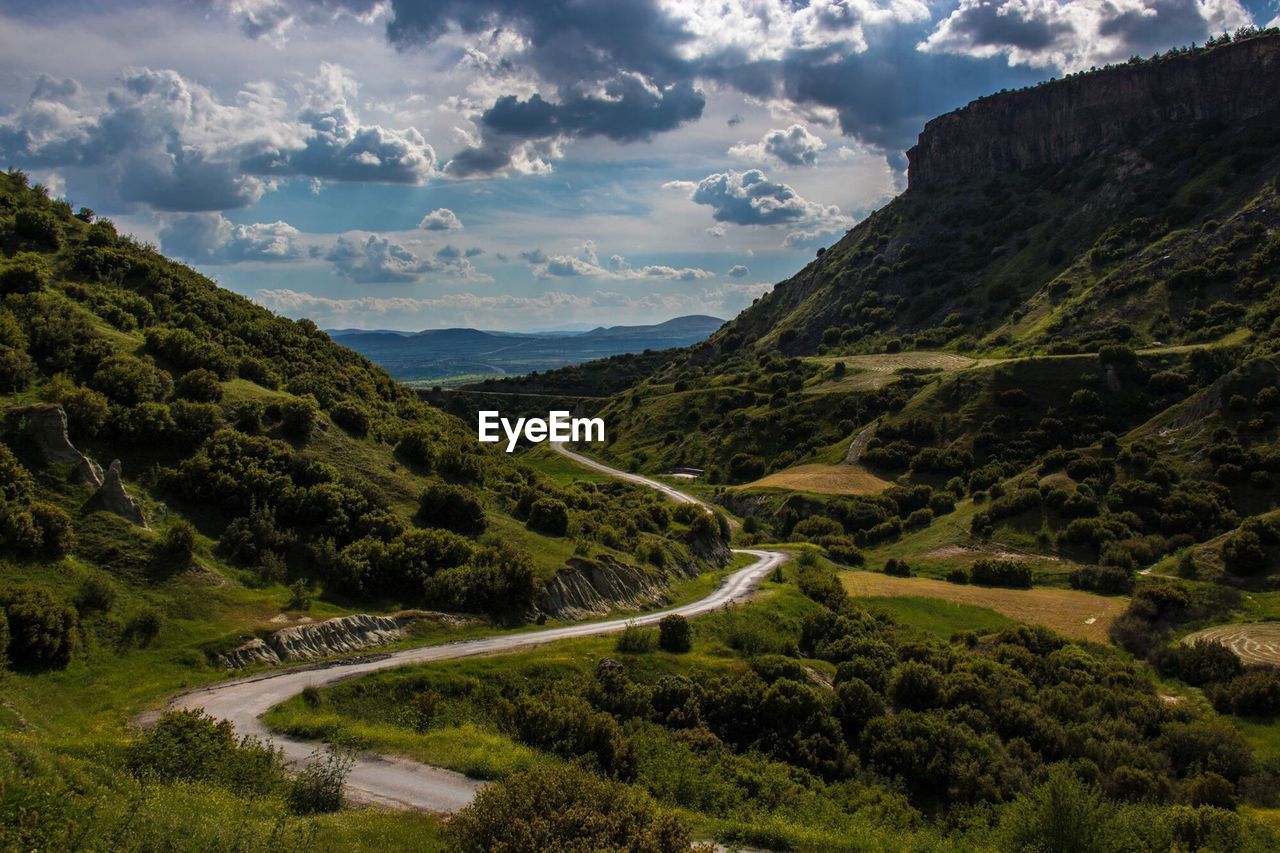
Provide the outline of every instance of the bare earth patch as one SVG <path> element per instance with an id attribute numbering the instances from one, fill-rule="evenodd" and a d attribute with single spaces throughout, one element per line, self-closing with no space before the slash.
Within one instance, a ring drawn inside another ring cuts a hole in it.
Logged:
<path id="1" fill-rule="evenodd" d="M 1266 623 L 1247 623 L 1215 626 L 1189 635 L 1183 639 L 1183 643 L 1189 644 L 1201 639 L 1213 641 L 1228 647 L 1246 664 L 1257 664 L 1280 665 L 1280 623 L 1270 622 Z"/>
<path id="2" fill-rule="evenodd" d="M 843 465 L 805 464 L 777 472 L 745 485 L 740 488 L 777 488 L 823 494 L 856 495 L 879 494 L 892 484 L 859 466 Z"/>
<path id="3" fill-rule="evenodd" d="M 897 370 L 936 370 L 944 374 L 966 369 L 981 364 L 994 364 L 999 360 L 979 360 L 952 353 L 932 352 L 907 352 L 892 354 L 841 356 L 825 356 L 806 360 L 829 365 L 839 362 L 845 362 L 847 372 L 844 377 L 819 383 L 806 389 L 806 393 L 823 393 L 835 391 L 873 390 L 895 379 Z"/>
<path id="4" fill-rule="evenodd" d="M 953 545 L 938 548 L 921 555 L 922 559 L 980 558 L 989 557 L 1016 562 L 1060 562 L 1060 558 L 1055 556 L 1010 550 L 1006 547 L 997 545 L 973 546 Z"/>
<path id="5" fill-rule="evenodd" d="M 1015 620 L 1042 625 L 1070 638 L 1104 643 L 1108 641 L 1108 628 L 1128 605 L 1128 598 L 1101 596 L 1082 591 L 1046 588 L 1019 590 L 957 584 L 926 578 L 898 578 L 870 572 L 850 572 L 841 574 L 846 590 L 856 597 L 914 596 L 939 599 L 989 608 Z"/>

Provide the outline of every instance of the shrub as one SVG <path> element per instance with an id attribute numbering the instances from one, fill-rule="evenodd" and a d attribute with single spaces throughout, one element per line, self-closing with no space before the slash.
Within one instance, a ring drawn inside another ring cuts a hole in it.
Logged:
<path id="1" fill-rule="evenodd" d="M 662 619 L 659 624 L 658 646 L 665 651 L 675 653 L 682 653 L 690 651 L 692 647 L 691 628 L 686 618 L 677 614 L 672 614 Z"/>
<path id="2" fill-rule="evenodd" d="M 792 541 L 813 541 L 821 537 L 842 535 L 844 531 L 842 526 L 837 521 L 822 515 L 813 515 L 800 521 L 793 527 L 791 537 Z"/>
<path id="3" fill-rule="evenodd" d="M 74 547 L 76 542 L 74 529 L 71 517 L 59 507 L 48 503 L 34 502 L 30 506 L 28 511 L 35 527 L 40 533 L 40 548 L 46 555 L 61 556 L 70 552 Z"/>
<path id="4" fill-rule="evenodd" d="M 1273 667 L 1263 667 L 1245 672 L 1224 683 L 1214 684 L 1207 693 L 1217 711 L 1242 716 L 1269 717 L 1280 715 L 1280 670 Z"/>
<path id="5" fill-rule="evenodd" d="M 44 289 L 50 284 L 52 276 L 47 263 L 41 254 L 29 252 L 21 252 L 11 258 L 0 270 L 0 294 L 20 294 L 33 293 Z"/>
<path id="6" fill-rule="evenodd" d="M 945 577 L 946 581 L 956 584 L 965 584 L 969 583 L 969 575 L 966 569 L 959 566 L 948 571 Z"/>
<path id="7" fill-rule="evenodd" d="M 169 710 L 125 750 L 125 768 L 142 780 L 209 782 L 243 793 L 264 793 L 275 787 L 283 779 L 283 754 L 252 738 L 235 739 L 231 722 L 224 720 L 216 720 L 201 710 Z"/>
<path id="8" fill-rule="evenodd" d="M 189 564 L 194 554 L 196 539 L 196 532 L 194 527 L 184 519 L 178 519 L 170 525 L 156 545 L 156 557 L 177 567 L 184 568 Z"/>
<path id="9" fill-rule="evenodd" d="M 475 535 L 485 532 L 487 520 L 482 506 L 474 494 L 461 486 L 442 484 L 433 484 L 424 491 L 419 500 L 419 519 L 428 526 L 446 529 L 460 534 Z"/>
<path id="10" fill-rule="evenodd" d="M 989 558 L 983 558 L 974 562 L 970 569 L 970 578 L 974 584 L 1015 588 L 1029 588 L 1032 584 L 1032 574 L 1030 568 L 1024 564 L 1009 560 L 1001 560 Z"/>
<path id="11" fill-rule="evenodd" d="M 397 453 L 405 460 L 429 470 L 433 468 L 438 457 L 436 448 L 437 440 L 435 436 L 423 428 L 411 428 L 402 435 L 396 449 Z"/>
<path id="12" fill-rule="evenodd" d="M 1265 571 L 1268 567 L 1268 557 L 1261 538 L 1255 531 L 1242 529 L 1224 542 L 1221 547 L 1221 556 L 1228 570 L 1236 574 L 1250 575 Z"/>
<path id="13" fill-rule="evenodd" d="M 891 558 L 885 562 L 883 569 L 884 574 L 899 577 L 912 577 L 912 572 L 910 566 L 905 560 L 900 560 L 896 558 Z"/>
<path id="14" fill-rule="evenodd" d="M 140 647 L 144 648 L 150 645 L 158 635 L 163 625 L 163 618 L 157 611 L 148 608 L 141 611 L 131 618 L 124 628 L 125 637 Z"/>
<path id="15" fill-rule="evenodd" d="M 1129 593 L 1134 587 L 1134 576 L 1130 571 L 1112 566 L 1085 566 L 1073 570 L 1069 576 L 1069 583 L 1073 588 L 1113 594 Z"/>
<path id="16" fill-rule="evenodd" d="M 15 668 L 28 670 L 61 669 L 67 666 L 74 650 L 78 620 L 74 610 L 59 603 L 47 589 L 32 584 L 0 590 L 0 605 L 6 618 L 9 635 L 9 660 Z"/>
<path id="17" fill-rule="evenodd" d="M 1212 683 L 1229 681 L 1242 673 L 1243 668 L 1239 658 L 1225 645 L 1206 639 L 1201 639 L 1189 644 L 1180 644 L 1164 651 L 1157 660 L 1160 669 L 1167 675 L 1173 675 L 1194 686 L 1201 686 Z"/>
<path id="18" fill-rule="evenodd" d="M 656 634 L 653 630 L 643 628 L 634 624 L 628 624 L 618 638 L 615 645 L 616 650 L 621 653 L 637 654 L 652 651 L 656 642 Z"/>
<path id="19" fill-rule="evenodd" d="M 365 436 L 369 431 L 371 424 L 371 416 L 367 408 L 350 401 L 342 401 L 335 405 L 329 414 L 335 423 L 352 434 L 358 436 Z"/>
<path id="20" fill-rule="evenodd" d="M 299 441 L 305 441 L 310 437 L 315 425 L 318 408 L 314 398 L 309 395 L 288 400 L 280 405 L 281 428 L 284 434 Z"/>
<path id="21" fill-rule="evenodd" d="M 14 233 L 21 238 L 49 249 L 58 249 L 61 244 L 61 228 L 57 217 L 51 212 L 30 207 L 24 207 L 15 213 L 13 228 Z"/>
<path id="22" fill-rule="evenodd" d="M 117 592 L 114 586 L 106 577 L 98 575 L 92 575 L 82 583 L 73 603 L 76 609 L 81 616 L 91 613 L 107 613 L 115 603 Z"/>
<path id="23" fill-rule="evenodd" d="M 178 397 L 195 402 L 212 403 L 220 402 L 223 396 L 223 390 L 217 374 L 210 370 L 203 368 L 197 368 L 186 373 L 175 382 L 175 393 Z"/>
<path id="24" fill-rule="evenodd" d="M 690 848 L 690 834 L 677 818 L 660 811 L 645 791 L 602 778 L 574 765 L 554 767 L 540 767 L 516 773 L 480 792 L 473 803 L 450 820 L 447 831 L 455 849 L 462 853 L 489 853 L 495 851 L 576 850 L 621 850 L 660 853 L 682 853 Z"/>
<path id="25" fill-rule="evenodd" d="M 304 815 L 334 812 L 341 808 L 345 782 L 354 763 L 354 757 L 348 752 L 331 745 L 324 754 L 313 753 L 305 767 L 294 777 L 287 792 L 286 801 L 293 814 Z"/>
<path id="26" fill-rule="evenodd" d="M 129 355 L 113 355 L 102 361 L 91 379 L 91 386 L 106 395 L 112 401 L 124 406 L 136 406 L 143 403 L 159 401 L 168 393 L 169 377 L 147 362 Z"/>
<path id="27" fill-rule="evenodd" d="M 561 501 L 553 498 L 545 497 L 537 499 L 530 507 L 527 526 L 531 529 L 555 536 L 563 536 L 567 532 L 569 519 L 567 506 Z"/>

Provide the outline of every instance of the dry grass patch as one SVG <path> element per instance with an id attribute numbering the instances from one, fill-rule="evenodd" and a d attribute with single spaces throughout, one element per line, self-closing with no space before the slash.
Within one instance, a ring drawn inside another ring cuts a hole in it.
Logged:
<path id="1" fill-rule="evenodd" d="M 740 488 L 773 488 L 822 494 L 847 495 L 861 495 L 878 494 L 892 485 L 889 481 L 883 480 L 860 466 L 847 465 L 805 464 L 771 474 Z"/>
<path id="2" fill-rule="evenodd" d="M 818 357 L 809 360 L 829 366 L 837 362 L 845 362 L 847 372 L 844 377 L 815 384 L 805 390 L 813 393 L 839 391 L 874 390 L 894 380 L 897 371 L 905 369 L 923 369 L 936 370 L 947 373 L 968 369 L 977 365 L 996 363 L 996 360 L 980 360 L 952 353 L 930 352 L 906 352 L 893 354 Z"/>
<path id="3" fill-rule="evenodd" d="M 1074 590 L 1043 588 L 1020 590 L 956 584 L 925 578 L 898 578 L 870 572 L 848 572 L 841 575 L 846 589 L 854 597 L 912 596 L 932 598 L 989 608 L 1018 621 L 1042 625 L 1070 638 L 1105 643 L 1110 625 L 1126 608 L 1129 599 L 1122 597 L 1110 597 Z"/>
<path id="4" fill-rule="evenodd" d="M 1201 639 L 1213 641 L 1228 647 L 1246 664 L 1257 664 L 1280 665 L 1280 623 L 1270 622 L 1266 623 L 1245 623 L 1216 626 L 1194 633 L 1183 638 L 1183 642 L 1189 644 Z"/>

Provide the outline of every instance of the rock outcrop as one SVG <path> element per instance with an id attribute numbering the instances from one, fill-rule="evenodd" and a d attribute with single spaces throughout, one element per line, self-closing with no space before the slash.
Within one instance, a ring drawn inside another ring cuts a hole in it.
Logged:
<path id="1" fill-rule="evenodd" d="M 98 464 L 75 448 L 69 439 L 67 418 L 64 410 L 56 404 L 34 404 L 9 409 L 6 413 L 6 424 L 12 429 L 28 438 L 38 447 L 47 463 L 71 465 L 83 481 L 94 486 L 101 486 L 104 478 L 103 471 Z"/>
<path id="2" fill-rule="evenodd" d="M 1201 51 L 1127 64 L 1026 89 L 989 96 L 928 122 L 908 155 L 908 185 L 913 188 L 997 175 L 1010 171 L 1066 163 L 1104 148 L 1137 144 L 1166 129 L 1201 121 L 1245 123 L 1280 109 L 1280 35 L 1265 35 Z"/>
<path id="3" fill-rule="evenodd" d="M 264 637 L 254 638 L 217 657 L 217 662 L 229 669 L 238 669 L 254 664 L 277 664 L 294 661 L 314 660 L 350 653 L 400 640 L 404 637 L 406 627 L 413 622 L 428 619 L 454 625 L 464 624 L 468 618 L 427 611 L 408 611 L 392 616 L 358 614 L 284 628 Z"/>
<path id="4" fill-rule="evenodd" d="M 645 609 L 666 604 L 669 600 L 669 575 L 656 569 L 646 569 L 625 564 L 609 556 L 594 559 L 570 558 L 567 567 L 544 585 L 539 605 L 544 613 L 557 618 L 571 620 L 605 615 L 616 609 Z M 683 575 L 692 577 L 682 569 L 676 569 Z"/>
<path id="5" fill-rule="evenodd" d="M 140 506 L 127 492 L 121 479 L 121 462 L 114 459 L 108 468 L 99 488 L 86 505 L 86 509 L 104 509 L 122 517 L 143 528 L 148 527 L 144 514 Z"/>

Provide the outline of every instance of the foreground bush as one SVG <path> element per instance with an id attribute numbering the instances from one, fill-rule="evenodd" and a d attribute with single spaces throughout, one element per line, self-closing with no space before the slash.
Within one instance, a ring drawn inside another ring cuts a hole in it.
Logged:
<path id="1" fill-rule="evenodd" d="M 127 769 L 139 779 L 164 782 L 187 781 L 211 782 L 241 793 L 265 793 L 275 788 L 284 778 L 282 753 L 250 736 L 237 741 L 230 721 L 215 719 L 201 710 L 176 710 L 167 712 L 137 740 L 127 748 L 125 762 Z"/>
<path id="2" fill-rule="evenodd" d="M 691 651 L 691 631 L 688 621 L 682 616 L 674 614 L 662 619 L 659 624 L 659 633 L 658 644 L 661 649 L 668 652 L 681 653 Z"/>
<path id="3" fill-rule="evenodd" d="M 294 777 L 287 793 L 287 800 L 290 810 L 296 814 L 313 814 L 334 812 L 341 808 L 345 781 L 355 760 L 349 753 L 330 747 L 323 758 L 313 753 L 311 762 Z"/>
<path id="4" fill-rule="evenodd" d="M 570 853 L 606 850 L 648 851 L 686 851 L 690 844 L 689 832 L 675 816 L 660 812 L 647 793 L 596 776 L 572 765 L 538 769 L 519 773 L 481 791 L 474 802 L 452 820 L 448 829 L 457 850 L 490 853 L 554 850 Z"/>
<path id="5" fill-rule="evenodd" d="M 70 661 L 75 644 L 78 621 L 75 611 L 57 601 L 46 588 L 31 585 L 0 590 L 0 607 L 7 622 L 9 636 L 8 657 L 13 666 L 18 669 L 32 670 L 65 668 Z"/>

